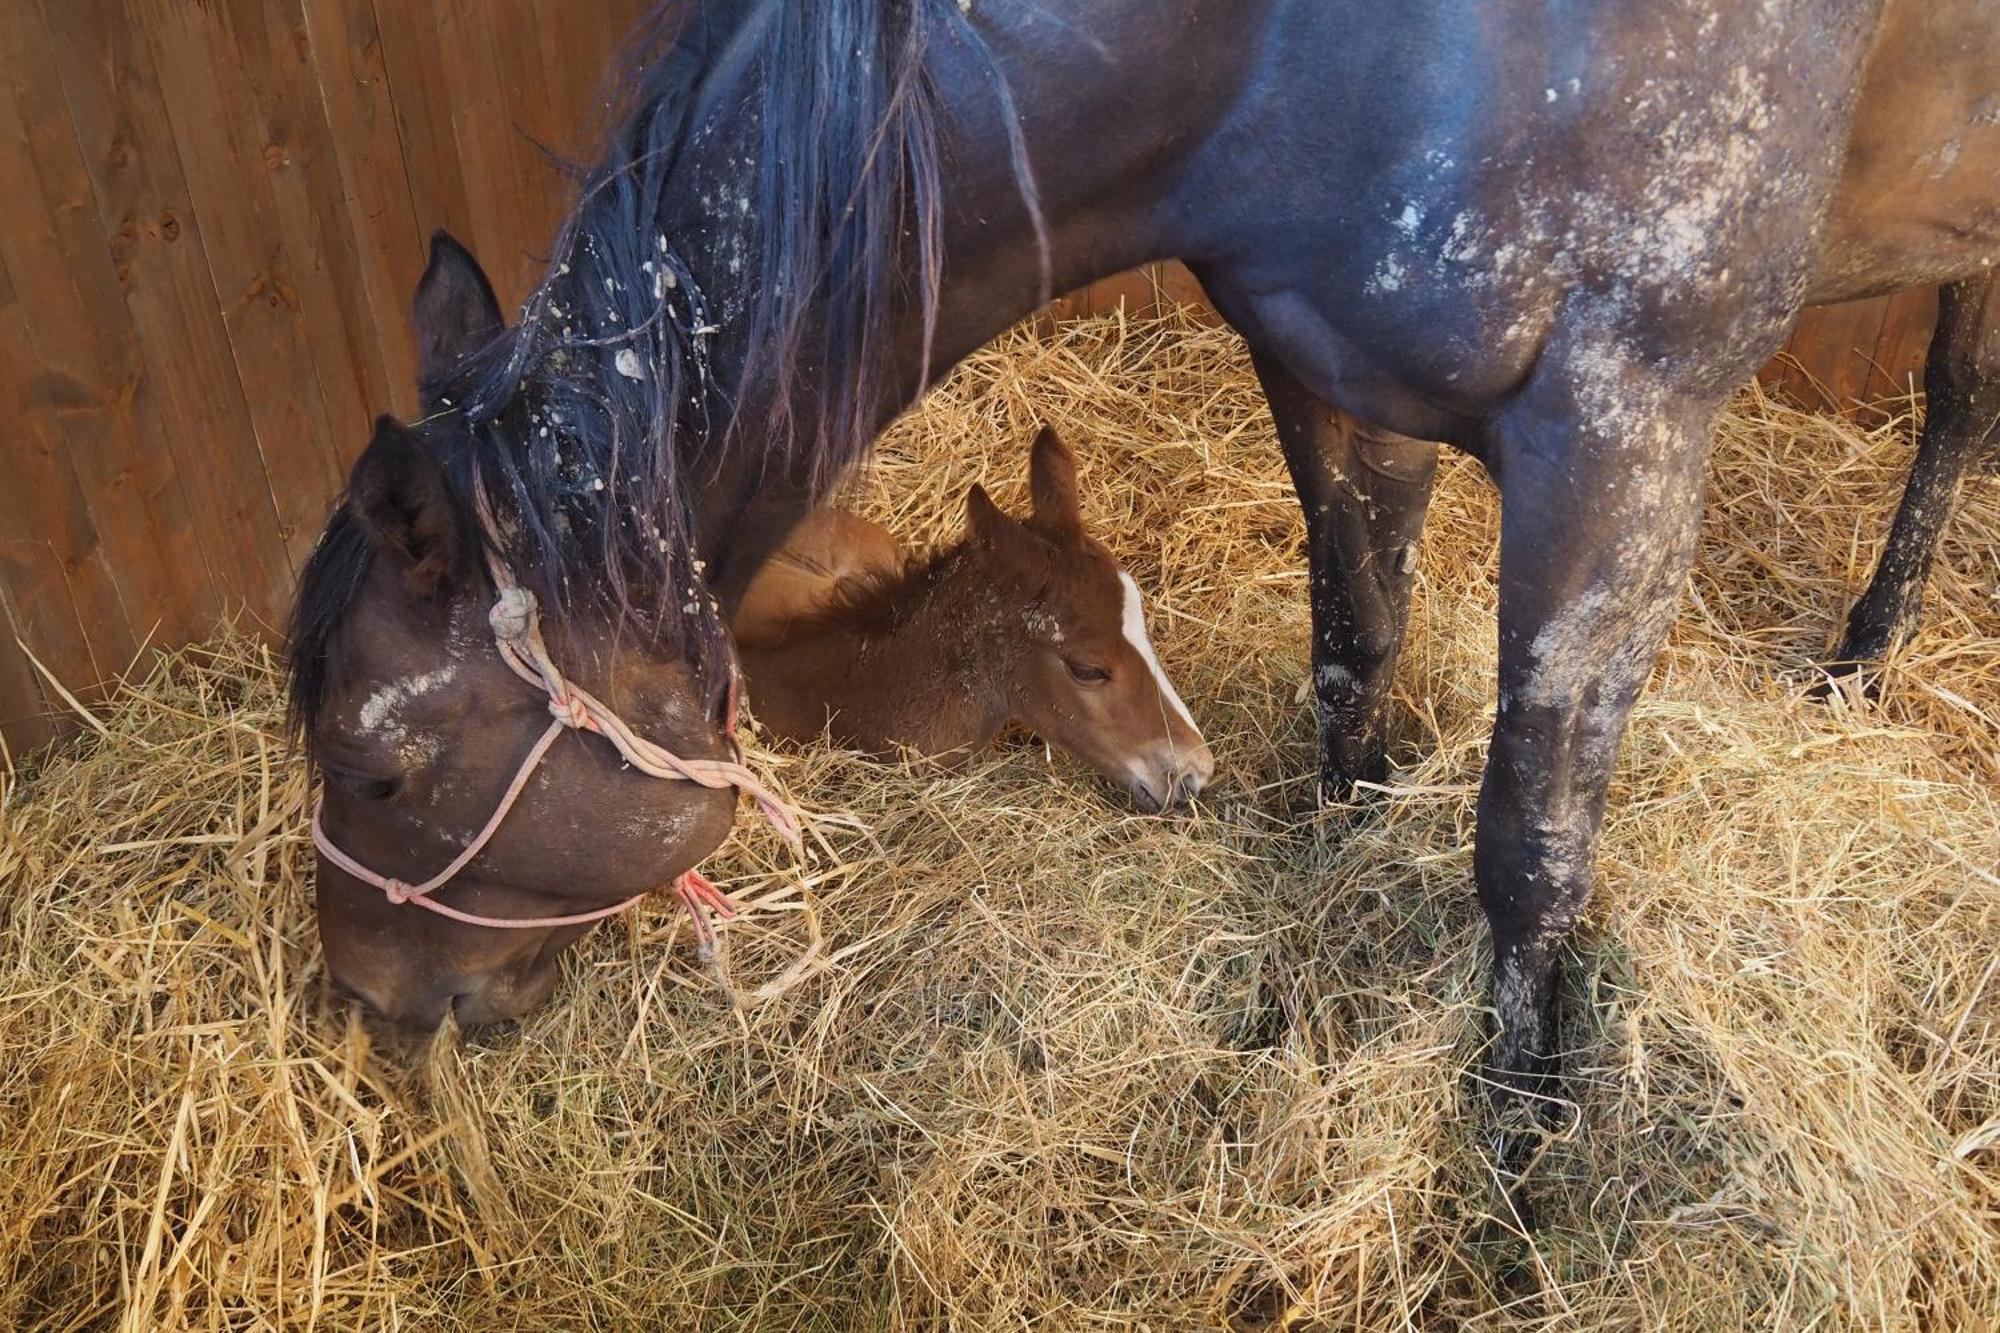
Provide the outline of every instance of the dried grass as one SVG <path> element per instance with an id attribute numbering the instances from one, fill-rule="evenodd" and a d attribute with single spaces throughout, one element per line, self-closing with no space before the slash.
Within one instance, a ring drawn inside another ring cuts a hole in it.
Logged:
<path id="1" fill-rule="evenodd" d="M 971 478 L 1018 496 L 1031 423 L 1057 422 L 1081 451 L 1087 514 L 1156 596 L 1155 639 L 1219 753 L 1222 781 L 1195 818 L 1138 818 L 1078 768 L 1016 742 L 965 774 L 872 766 L 807 747 L 783 759 L 791 788 L 861 817 L 866 834 L 836 825 L 803 878 L 750 818 L 715 868 L 759 908 L 727 933 L 731 974 L 744 990 L 781 973 L 817 919 L 827 964 L 760 1007 L 722 1004 L 665 905 L 590 938 L 551 1007 L 521 1029 L 425 1042 L 375 1028 L 327 991 L 312 940 L 301 766 L 282 738 L 270 656 L 240 637 L 183 653 L 99 708 L 102 725 L 13 776 L 0 802 L 0 1325 L 810 1328 L 1504 1328 L 1981 1328 L 2000 1305 L 2000 600 L 2000 484 L 1977 484 L 1932 590 L 1925 632 L 1892 663 L 1884 703 L 1804 701 L 1807 668 L 1866 572 L 1909 453 L 1909 410 L 1866 431 L 1746 394 L 1724 423 L 1695 592 L 1636 718 L 1605 838 L 1604 885 L 1580 944 L 1567 1041 L 1581 1127 L 1543 1152 L 1529 1184 L 1543 1226 L 1524 1237 L 1496 1188 L 1479 1112 L 1483 938 L 1468 884 L 1473 795 L 1491 712 L 1494 499 L 1474 464 L 1447 462 L 1425 545 L 1392 788 L 1365 810 L 1311 815 L 1301 528 L 1246 361 L 1231 334 L 1186 323 L 1097 319 L 985 350 L 893 432 L 859 497 L 905 534 L 950 531 Z"/>

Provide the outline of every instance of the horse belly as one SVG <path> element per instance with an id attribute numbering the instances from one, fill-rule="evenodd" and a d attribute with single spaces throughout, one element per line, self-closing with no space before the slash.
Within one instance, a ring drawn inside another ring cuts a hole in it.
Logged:
<path id="1" fill-rule="evenodd" d="M 2000 8 L 1990 0 L 1894 0 L 1885 15 L 1857 106 L 1843 174 L 1827 222 L 1820 265 L 1809 299 L 1816 304 L 1966 278 L 1989 267 L 2000 250 Z"/>

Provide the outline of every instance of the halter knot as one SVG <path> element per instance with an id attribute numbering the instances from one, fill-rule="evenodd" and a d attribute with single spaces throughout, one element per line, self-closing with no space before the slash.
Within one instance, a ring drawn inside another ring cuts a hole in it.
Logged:
<path id="1" fill-rule="evenodd" d="M 498 639 L 510 643 L 519 643 L 528 636 L 534 624 L 536 615 L 536 601 L 533 593 L 524 587 L 508 586 L 500 589 L 498 596 L 489 613 L 489 627 Z"/>
<path id="2" fill-rule="evenodd" d="M 685 760 L 636 734 L 609 708 L 566 679 L 551 658 L 539 629 L 536 597 L 518 585 L 498 559 L 495 548 L 487 550 L 488 569 L 498 592 L 487 618 L 501 659 L 511 671 L 547 695 L 553 720 L 526 753 L 488 819 L 441 871 L 417 885 L 377 872 L 343 851 L 326 833 L 319 804 L 310 819 L 313 845 L 332 865 L 363 882 L 381 889 L 391 904 L 413 903 L 434 913 L 465 924 L 498 929 L 553 929 L 592 923 L 633 908 L 646 894 L 591 911 L 547 917 L 500 918 L 469 912 L 438 901 L 430 895 L 448 883 L 483 851 L 524 791 L 539 764 L 566 728 L 604 734 L 630 765 L 654 777 L 694 781 L 709 788 L 736 787 L 751 795 L 778 829 L 796 846 L 799 840 L 796 814 L 738 762 Z M 676 880 L 676 890 L 696 916 L 698 934 L 709 930 L 702 911 L 734 915 L 727 897 L 699 872 L 689 871 Z M 474 473 L 474 501 L 480 522 L 497 549 L 496 529 L 480 478 Z M 735 681 L 731 678 L 729 732 L 734 735 Z"/>
<path id="3" fill-rule="evenodd" d="M 596 726 L 585 698 L 576 688 L 564 682 L 562 694 L 550 696 L 549 709 L 552 716 L 569 728 L 581 730 L 595 730 Z"/>

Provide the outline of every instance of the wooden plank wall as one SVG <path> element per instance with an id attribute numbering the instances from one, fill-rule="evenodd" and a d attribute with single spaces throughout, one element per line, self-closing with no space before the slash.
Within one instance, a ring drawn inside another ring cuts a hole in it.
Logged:
<path id="1" fill-rule="evenodd" d="M 508 301 L 524 295 L 567 196 L 564 179 L 538 144 L 573 155 L 588 146 L 606 58 L 645 0 L 0 0 L 0 404 L 9 428 L 0 434 L 0 736 L 16 754 L 50 736 L 60 721 L 16 637 L 69 686 L 80 688 L 126 670 L 146 645 L 171 646 L 206 632 L 225 613 L 281 623 L 295 572 L 376 412 L 413 410 L 412 347 L 405 314 L 430 229 L 443 224 L 476 246 Z"/>
<path id="2" fill-rule="evenodd" d="M 16 640 L 73 689 L 114 677 L 147 650 L 197 638 L 229 613 L 281 624 L 293 578 L 375 412 L 414 409 L 407 307 L 430 229 L 443 224 L 475 246 L 509 304 L 523 296 L 570 191 L 544 150 L 583 152 L 596 120 L 605 61 L 645 0 L 0 0 L 0 467 L 0 737 L 17 755 L 60 729 L 62 714 Z M 1934 314 L 1934 298 L 1913 294 L 1809 314 L 1768 380 L 1806 400 L 1839 405 L 1907 390 Z M 1200 297 L 1180 265 L 1157 265 L 1102 282 L 1057 304 L 1066 314 Z"/>

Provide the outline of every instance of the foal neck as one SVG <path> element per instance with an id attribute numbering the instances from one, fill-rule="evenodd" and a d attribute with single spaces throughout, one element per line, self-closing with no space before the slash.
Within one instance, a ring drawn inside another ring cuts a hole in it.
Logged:
<path id="1" fill-rule="evenodd" d="M 1000 630 L 1009 611 L 1008 600 L 979 567 L 966 543 L 959 543 L 858 587 L 849 586 L 828 605 L 794 623 L 780 642 L 743 648 L 743 663 L 759 718 L 774 731 L 804 739 L 828 727 L 836 743 L 879 755 L 906 746 L 929 755 L 969 753 L 988 742 L 1007 723 L 1005 639 Z"/>

